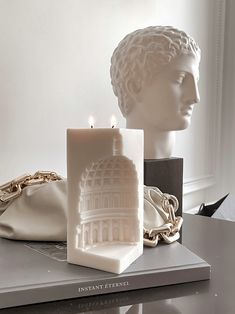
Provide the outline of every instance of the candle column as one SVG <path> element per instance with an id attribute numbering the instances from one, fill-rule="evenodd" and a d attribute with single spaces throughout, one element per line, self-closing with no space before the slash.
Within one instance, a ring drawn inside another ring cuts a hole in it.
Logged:
<path id="1" fill-rule="evenodd" d="M 116 273 L 120 273 L 125 269 L 137 258 L 143 253 L 143 145 L 143 130 L 111 129 L 68 129 L 67 134 L 67 155 L 68 177 L 68 223 L 67 230 L 68 252 L 68 262 Z"/>

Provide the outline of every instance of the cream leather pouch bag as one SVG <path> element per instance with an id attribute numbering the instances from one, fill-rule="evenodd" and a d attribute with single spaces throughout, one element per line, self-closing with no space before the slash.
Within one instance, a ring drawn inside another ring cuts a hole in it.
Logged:
<path id="1" fill-rule="evenodd" d="M 38 172 L 33 175 L 25 175 L 10 182 L 4 185 L 0 186 L 0 237 L 17 240 L 38 241 L 66 241 L 67 227 L 67 217 L 66 212 L 67 204 L 67 181 L 53 172 L 47 172 Z M 182 217 L 176 217 L 175 212 L 178 208 L 178 202 L 175 196 L 160 192 L 159 188 L 144 186 L 144 245 L 155 247 L 158 243 L 160 239 L 169 244 L 179 239 L 179 232 L 183 221 Z"/>
<path id="2" fill-rule="evenodd" d="M 30 184 L 20 188 L 20 192 L 17 190 L 20 185 L 16 185 L 15 190 L 11 194 L 17 193 L 21 195 L 9 201 L 0 201 L 0 237 L 18 240 L 43 241 L 66 241 L 66 229 L 67 225 L 66 218 L 66 204 L 67 200 L 66 193 L 66 185 L 67 181 L 59 179 L 50 181 L 45 180 L 46 184 L 42 184 L 42 179 L 33 179 Z M 6 199 L 10 194 L 10 189 L 5 188 L 5 194 L 3 193 L 0 186 L 0 199 Z M 41 183 L 37 183 L 38 180 Z"/>

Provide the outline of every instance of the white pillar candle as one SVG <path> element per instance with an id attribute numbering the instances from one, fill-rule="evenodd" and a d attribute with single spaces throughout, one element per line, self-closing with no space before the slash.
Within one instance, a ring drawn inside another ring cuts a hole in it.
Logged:
<path id="1" fill-rule="evenodd" d="M 143 253 L 143 131 L 113 128 L 107 129 L 92 129 L 68 129 L 67 134 L 67 158 L 68 180 L 68 221 L 67 232 L 68 262 L 120 274 L 137 258 Z"/>

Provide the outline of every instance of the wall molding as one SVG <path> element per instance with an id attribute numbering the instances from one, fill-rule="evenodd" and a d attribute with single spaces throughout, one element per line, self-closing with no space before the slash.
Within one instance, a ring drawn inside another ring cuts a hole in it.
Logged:
<path id="1" fill-rule="evenodd" d="M 224 40 L 225 26 L 226 0 L 215 0 L 215 5 L 214 36 L 215 47 L 214 45 L 215 53 L 215 74 L 214 97 L 214 102 L 213 119 L 211 119 L 211 131 L 213 132 L 212 143 L 212 147 L 214 147 L 214 150 L 211 155 L 212 168 L 213 174 L 215 178 L 215 184 L 217 183 L 220 176 L 221 149 L 221 131 L 222 109 L 222 102 L 223 80 L 223 70 L 224 48 Z"/>
<path id="2" fill-rule="evenodd" d="M 206 190 L 215 186 L 219 181 L 220 176 L 221 148 L 221 130 L 222 108 L 222 100 L 223 78 L 223 67 L 224 45 L 225 19 L 226 0 L 216 0 L 214 4 L 213 37 L 214 41 L 214 53 L 215 75 L 213 83 L 213 102 L 210 106 L 210 120 L 208 123 L 207 131 L 211 140 L 210 145 L 208 145 L 209 152 L 210 158 L 211 169 L 209 174 L 206 174 L 199 177 L 189 178 L 185 178 L 183 186 L 183 195 L 188 197 L 190 193 L 194 193 L 202 190 Z"/>
<path id="3" fill-rule="evenodd" d="M 211 187 L 216 184 L 216 179 L 214 175 L 205 175 L 207 176 L 203 176 L 195 178 L 188 179 L 184 180 L 183 187 L 183 195 L 187 195 L 201 190 L 207 189 Z"/>

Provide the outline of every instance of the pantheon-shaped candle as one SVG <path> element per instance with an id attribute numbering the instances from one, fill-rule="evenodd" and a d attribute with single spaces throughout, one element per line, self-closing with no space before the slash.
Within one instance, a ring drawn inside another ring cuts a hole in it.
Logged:
<path id="1" fill-rule="evenodd" d="M 124 270 L 138 257 L 143 253 L 143 236 L 142 232 L 143 220 L 143 131 L 112 128 L 108 129 L 94 129 L 86 129 L 68 130 L 67 136 L 68 162 L 68 262 L 116 273 L 120 273 Z"/>

